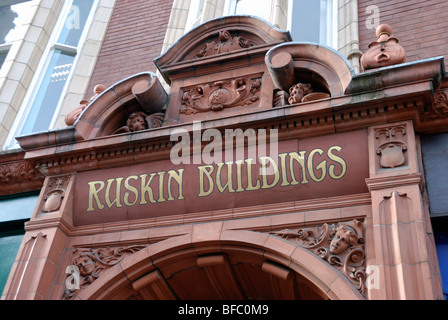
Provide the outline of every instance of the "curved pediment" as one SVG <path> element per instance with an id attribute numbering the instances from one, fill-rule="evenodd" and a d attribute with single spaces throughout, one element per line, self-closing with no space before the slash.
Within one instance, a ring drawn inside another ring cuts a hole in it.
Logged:
<path id="1" fill-rule="evenodd" d="M 310 43 L 291 42 L 279 45 L 273 48 L 266 54 L 265 61 L 276 89 L 291 93 L 298 83 L 302 86 L 301 91 L 313 89 L 315 98 L 322 98 L 324 94 L 333 97 L 344 95 L 345 92 L 355 74 L 347 59 L 334 49 L 318 44 Z M 307 97 L 300 97 L 304 100 L 298 101 L 295 98 L 290 104 L 306 102 Z M 318 91 L 321 95 L 315 95 Z"/>
<path id="2" fill-rule="evenodd" d="M 154 73 L 150 72 L 144 72 L 132 76 L 123 80 L 104 90 L 91 101 L 82 111 L 74 124 L 77 134 L 86 140 L 116 134 L 137 131 L 154 128 L 162 126 L 164 115 L 164 109 L 168 100 L 168 96 Z"/>
<path id="3" fill-rule="evenodd" d="M 206 66 L 216 62 L 217 58 L 221 64 L 227 57 L 234 60 L 237 55 L 245 56 L 248 52 L 269 47 L 292 40 L 289 32 L 278 29 L 264 20 L 251 16 L 237 16 L 229 16 L 211 20 L 193 29 L 181 38 L 162 55 L 154 60 L 155 63 L 168 83 L 171 82 L 170 75 L 174 72 L 178 72 L 184 69 L 190 70 L 193 64 L 195 69 L 201 66 Z"/>

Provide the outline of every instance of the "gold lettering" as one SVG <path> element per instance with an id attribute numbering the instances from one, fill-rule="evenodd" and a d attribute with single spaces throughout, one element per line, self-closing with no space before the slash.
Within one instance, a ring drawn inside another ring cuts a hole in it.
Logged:
<path id="1" fill-rule="evenodd" d="M 179 169 L 178 172 L 179 170 L 178 174 L 175 170 L 172 170 L 168 172 L 169 176 L 168 181 L 168 196 L 169 194 L 168 200 L 171 201 L 175 200 L 172 195 L 171 188 L 171 180 L 173 179 L 177 182 L 178 186 L 178 200 L 182 200 L 184 199 L 183 192 L 183 173 L 184 169 Z"/>
<path id="2" fill-rule="evenodd" d="M 259 157 L 260 160 L 262 165 L 261 170 L 263 183 L 261 189 L 266 189 L 274 187 L 279 181 L 280 177 L 278 166 L 275 161 L 275 160 L 270 157 L 266 156 L 262 156 L 264 157 Z M 271 166 L 272 167 L 268 170 L 273 171 L 274 178 L 273 182 L 269 184 L 268 181 L 267 177 L 273 174 L 268 174 L 267 163 L 269 162 Z"/>
<path id="3" fill-rule="evenodd" d="M 221 177 L 221 172 L 222 168 L 224 165 L 224 163 L 221 163 L 217 164 L 218 168 L 217 167 L 216 180 L 216 185 L 221 194 L 222 193 L 223 193 L 226 188 L 227 188 L 230 193 L 236 192 L 233 188 L 232 181 L 232 166 L 233 162 L 229 162 L 225 163 L 227 166 L 227 181 L 224 186 L 222 186 Z"/>
<path id="4" fill-rule="evenodd" d="M 281 187 L 290 185 L 289 181 L 287 179 L 286 162 L 286 155 L 287 157 L 288 153 L 282 153 L 284 154 L 279 154 L 280 159 L 280 163 L 282 175 L 282 180 Z"/>
<path id="5" fill-rule="evenodd" d="M 111 179 L 107 180 L 107 184 L 105 198 L 106 203 L 109 208 L 110 208 L 115 204 L 117 208 L 123 207 L 120 201 L 121 183 L 123 179 L 124 178 L 118 178 L 116 179 Z M 115 198 L 112 202 L 110 198 L 110 193 L 111 187 L 114 181 L 116 181 Z"/>
<path id="6" fill-rule="evenodd" d="M 93 199 L 95 199 L 98 209 L 101 210 L 105 207 L 104 206 L 100 201 L 98 194 L 105 186 L 105 183 L 102 181 L 93 181 L 88 183 L 89 187 L 88 207 L 87 212 L 91 212 L 95 210 L 93 204 Z M 97 187 L 96 189 L 95 185 L 99 185 L 98 189 Z"/>
<path id="7" fill-rule="evenodd" d="M 152 180 L 156 174 L 152 173 L 150 176 L 149 181 L 146 183 L 147 174 L 140 175 L 141 181 L 141 198 L 140 205 L 144 205 L 148 203 L 146 199 L 146 194 L 148 194 L 149 199 L 150 203 L 154 203 L 156 202 L 153 195 L 153 191 L 150 185 L 152 181 Z"/>
<path id="8" fill-rule="evenodd" d="M 245 161 L 247 165 L 247 171 L 248 183 L 248 187 L 245 189 L 251 191 L 260 189 L 260 181 L 258 178 L 255 186 L 253 186 L 252 175 L 252 163 L 253 159 L 252 158 L 250 159 L 246 159 Z"/>
<path id="9" fill-rule="evenodd" d="M 213 192 L 214 186 L 213 180 L 210 174 L 214 171 L 214 167 L 211 165 L 205 165 L 207 166 L 202 166 L 198 167 L 199 173 L 200 173 L 199 180 L 199 185 L 200 191 L 198 195 L 200 197 L 208 196 L 209 195 Z M 209 183 L 209 188 L 206 192 L 204 189 L 204 173 L 208 179 Z"/>
<path id="10" fill-rule="evenodd" d="M 302 169 L 302 184 L 306 184 L 310 182 L 306 179 L 306 174 L 305 157 L 306 151 L 301 151 L 299 155 L 297 152 L 293 152 L 289 153 L 290 159 L 290 171 L 292 180 L 291 185 L 296 185 L 300 183 L 295 179 L 294 164 L 293 162 L 294 160 L 299 164 Z"/>
<path id="11" fill-rule="evenodd" d="M 323 150 L 319 149 L 315 149 L 313 150 L 312 150 L 308 158 L 308 172 L 312 180 L 316 182 L 320 182 L 324 180 L 326 176 L 326 160 L 321 161 L 316 167 L 317 170 L 321 170 L 322 173 L 320 178 L 317 178 L 314 171 L 314 164 L 313 166 L 314 158 L 315 154 L 318 153 L 321 155 L 323 154 Z"/>
<path id="12" fill-rule="evenodd" d="M 244 191 L 244 189 L 242 185 L 242 165 L 244 161 L 242 160 L 239 160 L 235 161 L 237 173 L 237 188 L 236 192 L 240 192 Z"/>
<path id="13" fill-rule="evenodd" d="M 164 202 L 166 201 L 164 197 L 164 180 L 163 180 L 165 173 L 164 171 L 158 173 L 159 177 L 159 195 L 158 202 Z"/>
<path id="14" fill-rule="evenodd" d="M 129 202 L 129 198 L 130 194 L 129 192 L 125 192 L 124 197 L 124 204 L 127 206 L 133 206 L 138 200 L 138 195 L 139 197 L 138 190 L 138 189 L 130 184 L 130 180 L 137 180 L 138 178 L 138 176 L 129 176 L 125 181 L 125 189 L 133 193 L 135 198 L 133 202 Z"/>
<path id="15" fill-rule="evenodd" d="M 341 173 L 338 175 L 335 174 L 335 165 L 331 164 L 329 167 L 329 173 L 330 177 L 337 180 L 342 178 L 346 173 L 347 167 L 347 165 L 344 159 L 340 157 L 333 154 L 332 151 L 336 149 L 339 153 L 342 149 L 342 147 L 338 146 L 332 146 L 328 151 L 328 157 L 332 160 L 340 164 L 341 166 Z"/>

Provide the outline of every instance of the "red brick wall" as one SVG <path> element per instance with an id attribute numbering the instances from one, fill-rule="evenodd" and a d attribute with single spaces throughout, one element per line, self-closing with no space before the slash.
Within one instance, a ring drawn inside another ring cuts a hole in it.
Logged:
<path id="1" fill-rule="evenodd" d="M 101 83 L 108 87 L 121 80 L 140 72 L 147 71 L 157 71 L 152 60 L 160 55 L 172 6 L 173 0 L 117 0 L 109 26 L 105 36 L 104 42 L 94 70 L 86 96 L 89 98 L 94 86 Z"/>
<path id="2" fill-rule="evenodd" d="M 376 39 L 375 30 L 368 30 L 366 26 L 366 20 L 371 13 L 366 13 L 366 8 L 370 5 L 376 5 L 380 11 L 380 23 L 386 23 L 392 26 L 394 36 L 398 38 L 400 43 L 406 51 L 407 61 L 409 62 L 432 57 L 445 56 L 445 67 L 448 68 L 448 0 L 383 0 L 379 1 L 367 0 L 358 0 L 360 48 L 363 53 L 368 49 L 368 44 Z"/>

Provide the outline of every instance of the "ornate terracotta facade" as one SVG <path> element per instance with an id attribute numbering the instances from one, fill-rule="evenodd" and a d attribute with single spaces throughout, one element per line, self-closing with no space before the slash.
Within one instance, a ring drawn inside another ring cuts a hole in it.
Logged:
<path id="1" fill-rule="evenodd" d="M 289 34 L 253 17 L 233 16 L 208 22 L 192 30 L 154 62 L 170 87 L 168 93 L 153 72 L 143 72 L 122 80 L 109 88 L 98 87 L 89 103 L 84 101 L 67 119 L 68 128 L 19 138 L 24 159 L 11 161 L 17 169 L 0 171 L 0 181 L 39 180 L 43 185 L 40 197 L 2 298 L 7 299 L 334 299 L 439 299 L 442 294 L 427 203 L 417 133 L 440 132 L 447 126 L 446 95 L 448 83 L 443 70 L 443 59 L 429 59 L 356 74 L 341 54 L 329 48 L 313 44 L 292 42 Z M 261 170 L 250 171 L 252 158 L 232 159 L 216 164 L 197 163 L 173 166 L 170 152 L 180 141 L 170 139 L 175 130 L 183 130 L 202 151 L 206 140 L 194 141 L 195 133 L 212 129 L 222 133 L 235 128 L 261 130 L 278 137 L 279 154 L 262 157 Z M 279 168 L 273 175 L 266 174 L 266 160 Z"/>

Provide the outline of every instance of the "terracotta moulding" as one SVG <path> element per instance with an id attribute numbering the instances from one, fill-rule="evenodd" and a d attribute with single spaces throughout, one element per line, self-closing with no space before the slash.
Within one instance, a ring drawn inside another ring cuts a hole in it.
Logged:
<path id="1" fill-rule="evenodd" d="M 181 38 L 163 54 L 153 61 L 166 81 L 169 85 L 174 77 L 186 77 L 181 74 L 187 74 L 191 71 L 209 69 L 211 65 L 219 65 L 223 66 L 227 63 L 233 63 L 232 60 L 238 59 L 247 60 L 250 56 L 259 55 L 263 56 L 271 47 L 277 44 L 293 40 L 288 31 L 281 30 L 262 20 L 255 17 L 247 16 L 229 16 L 211 20 L 193 29 Z M 211 73 L 217 72 L 214 68 Z"/>
<path id="2" fill-rule="evenodd" d="M 362 71 L 364 71 L 378 68 L 402 63 L 406 62 L 406 56 L 405 51 L 402 46 L 398 44 L 398 39 L 392 36 L 392 28 L 387 24 L 382 24 L 377 27 L 376 32 L 377 40 L 369 44 L 369 50 L 363 54 L 360 61 L 361 63 Z"/>

